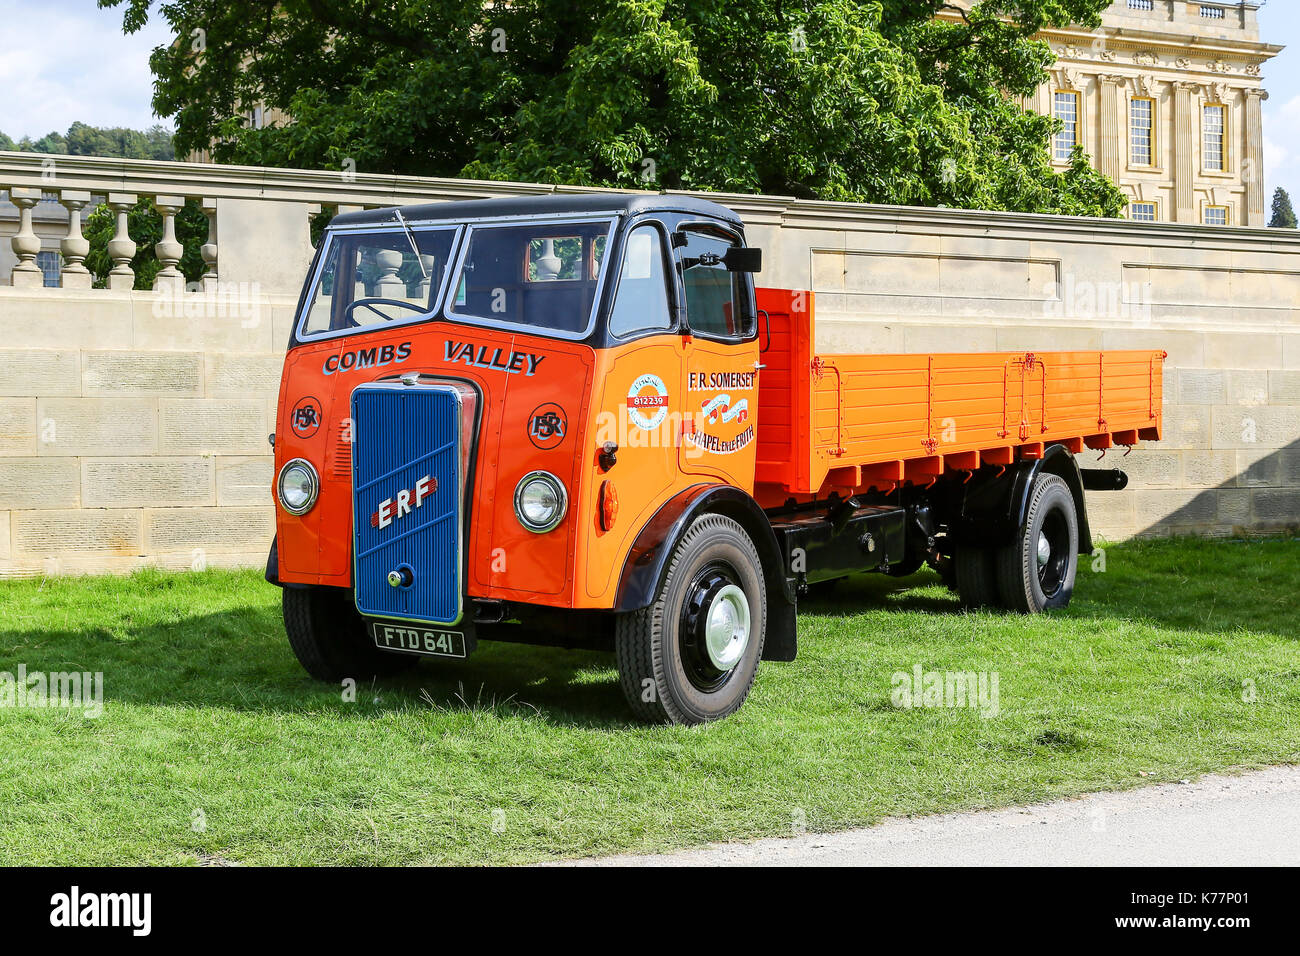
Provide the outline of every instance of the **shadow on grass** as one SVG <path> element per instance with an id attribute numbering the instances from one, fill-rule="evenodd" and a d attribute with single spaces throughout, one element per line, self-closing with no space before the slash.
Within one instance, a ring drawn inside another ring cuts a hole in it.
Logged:
<path id="1" fill-rule="evenodd" d="M 466 661 L 418 660 L 411 670 L 385 678 L 358 678 L 355 697 L 364 707 L 345 702 L 343 686 L 313 680 L 304 672 L 288 647 L 277 601 L 261 607 L 188 617 L 174 622 L 129 626 L 114 634 L 104 628 L 35 630 L 0 630 L 0 671 L 14 672 L 20 662 L 30 672 L 86 671 L 104 673 L 106 698 L 147 705 L 207 707 L 249 711 L 313 712 L 331 710 L 346 718 L 372 719 L 398 708 L 491 711 L 499 715 L 534 715 L 565 725 L 626 727 L 630 722 L 609 654 L 486 642 Z"/>
<path id="2" fill-rule="evenodd" d="M 555 724 L 619 730 L 636 725 L 627 712 L 610 654 L 486 642 L 465 662 L 422 660 L 411 672 L 358 686 L 356 698 L 366 706 L 344 703 L 341 687 L 312 681 L 295 661 L 283 632 L 277 594 L 268 594 L 265 604 L 149 622 L 135 606 L 118 609 L 83 628 L 0 629 L 0 670 L 14 671 L 20 661 L 30 671 L 103 671 L 108 698 L 158 706 L 195 706 L 253 711 L 332 712 L 346 719 L 374 719 L 395 709 L 490 710 L 493 714 L 537 716 Z M 1074 603 L 1063 615 L 1096 621 L 1098 626 L 1135 621 L 1171 629 L 1225 634 L 1242 627 L 1292 640 L 1300 633 L 1300 614 L 1294 596 L 1300 588 L 1300 544 L 1294 541 L 1233 542 L 1182 539 L 1131 543 L 1105 549 L 1105 572 L 1092 570 L 1090 559 L 1083 558 Z M 868 612 L 952 615 L 966 613 L 933 572 L 924 571 L 904 580 L 865 574 L 840 582 L 830 595 L 801 602 L 801 616 L 845 617 Z"/>
<path id="3" fill-rule="evenodd" d="M 1115 545 L 1102 544 L 1092 556 L 1080 556 L 1075 591 L 1069 609 L 1051 613 L 1104 623 L 1122 621 L 1204 633 L 1226 633 L 1242 627 L 1294 641 L 1300 633 L 1300 603 L 1294 599 L 1300 591 L 1300 541 L 1284 538 L 1246 539 L 1185 538 L 1135 540 Z M 872 610 L 957 615 L 968 613 L 935 572 L 926 569 L 902 579 L 876 574 L 858 575 L 836 582 L 833 588 L 800 601 L 800 613 L 843 618 Z"/>

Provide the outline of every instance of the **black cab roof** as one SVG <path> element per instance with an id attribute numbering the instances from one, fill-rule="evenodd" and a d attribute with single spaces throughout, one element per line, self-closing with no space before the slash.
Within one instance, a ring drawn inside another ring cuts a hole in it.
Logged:
<path id="1" fill-rule="evenodd" d="M 737 214 L 721 204 L 689 195 L 636 193 L 602 193 L 596 192 L 495 198 L 383 207 L 337 215 L 330 223 L 331 228 L 386 224 L 395 221 L 394 209 L 399 209 L 408 222 L 435 221 L 460 221 L 527 216 L 612 213 L 628 215 L 660 211 L 706 216 L 739 226 L 744 225 Z"/>

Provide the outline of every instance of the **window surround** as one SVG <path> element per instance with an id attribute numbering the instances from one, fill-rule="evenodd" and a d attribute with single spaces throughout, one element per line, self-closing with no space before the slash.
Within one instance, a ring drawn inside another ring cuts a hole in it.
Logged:
<path id="1" fill-rule="evenodd" d="M 1128 205 L 1126 213 L 1127 218 L 1135 222 L 1155 222 L 1159 221 L 1159 200 L 1131 200 Z M 1132 215 L 1134 206 L 1150 206 L 1152 211 L 1152 219 L 1140 219 L 1136 218 Z"/>
<path id="2" fill-rule="evenodd" d="M 1231 118 L 1232 110 L 1225 102 L 1207 100 L 1201 103 L 1199 114 L 1200 124 L 1200 172 L 1203 177 L 1218 178 L 1234 178 L 1231 147 L 1232 139 Z M 1222 169 L 1211 169 L 1206 166 L 1206 109 L 1215 107 L 1221 109 L 1223 121 L 1222 138 Z"/>
<path id="3" fill-rule="evenodd" d="M 1231 209 L 1227 204 L 1204 203 L 1202 207 L 1201 224 L 1206 225 L 1227 226 L 1232 224 Z M 1222 211 L 1223 217 L 1223 223 L 1212 223 L 1208 221 L 1208 215 L 1212 211 Z"/>
<path id="4" fill-rule="evenodd" d="M 1063 88 L 1053 88 L 1051 95 L 1051 114 L 1054 119 L 1060 118 L 1057 114 L 1057 96 L 1068 96 L 1073 97 L 1075 110 L 1074 129 L 1074 141 L 1073 146 L 1087 148 L 1084 144 L 1084 98 L 1079 90 Z M 1061 158 L 1056 155 L 1057 137 L 1062 134 L 1058 133 L 1053 135 L 1050 145 L 1052 163 L 1064 166 L 1070 163 L 1069 157 Z"/>
<path id="5" fill-rule="evenodd" d="M 1161 172 L 1159 144 L 1159 100 L 1153 96 L 1141 96 L 1135 95 L 1129 97 L 1127 103 L 1127 153 L 1127 169 L 1134 171 Z M 1150 103 L 1150 124 L 1149 137 L 1150 163 L 1134 162 L 1134 103 L 1145 102 Z"/>

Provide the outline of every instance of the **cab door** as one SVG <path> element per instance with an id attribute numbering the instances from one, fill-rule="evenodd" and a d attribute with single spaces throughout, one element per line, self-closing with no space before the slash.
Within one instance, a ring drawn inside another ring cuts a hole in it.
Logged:
<path id="1" fill-rule="evenodd" d="M 676 239 L 675 266 L 685 312 L 682 425 L 679 462 L 683 472 L 712 477 L 752 492 L 756 457 L 756 420 L 758 389 L 758 344 L 752 279 L 746 273 L 729 271 L 721 259 L 731 247 L 741 245 L 738 237 L 710 225 L 683 224 Z"/>

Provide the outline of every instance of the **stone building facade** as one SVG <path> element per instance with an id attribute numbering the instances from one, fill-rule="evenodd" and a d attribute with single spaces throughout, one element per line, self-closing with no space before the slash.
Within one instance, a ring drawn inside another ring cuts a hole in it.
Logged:
<path id="1" fill-rule="evenodd" d="M 1268 97 L 1261 83 L 1263 66 L 1284 47 L 1261 42 L 1257 17 L 1258 3 L 1173 0 L 1117 0 L 1103 15 L 1103 26 L 1094 32 L 1075 28 L 1049 30 L 1043 35 L 1058 57 L 1049 81 L 1025 105 L 1062 120 L 1066 127 L 1052 142 L 1053 160 L 1064 168 L 1074 145 L 1081 145 L 1100 171 L 1117 183 L 1129 197 L 1129 219 L 1211 225 L 1266 226 L 1263 154 L 1262 102 Z"/>

